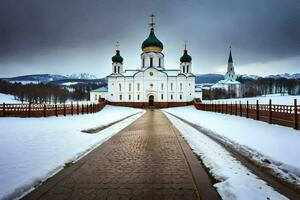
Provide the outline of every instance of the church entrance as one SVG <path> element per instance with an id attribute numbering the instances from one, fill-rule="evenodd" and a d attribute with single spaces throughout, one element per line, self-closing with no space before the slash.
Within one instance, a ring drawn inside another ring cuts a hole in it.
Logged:
<path id="1" fill-rule="evenodd" d="M 149 106 L 154 106 L 154 97 L 155 96 L 151 95 L 149 97 Z"/>

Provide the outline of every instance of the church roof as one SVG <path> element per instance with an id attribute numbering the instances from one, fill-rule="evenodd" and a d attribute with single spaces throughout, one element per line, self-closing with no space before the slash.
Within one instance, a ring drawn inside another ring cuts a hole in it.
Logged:
<path id="1" fill-rule="evenodd" d="M 240 84 L 240 82 L 235 80 L 225 79 L 223 80 L 221 80 L 217 83 L 222 84 Z"/>
<path id="2" fill-rule="evenodd" d="M 181 63 L 186 62 L 191 62 L 192 61 L 192 57 L 189 55 L 188 54 L 186 49 L 185 48 L 183 56 L 180 58 L 180 61 Z"/>
<path id="3" fill-rule="evenodd" d="M 148 37 L 142 44 L 142 50 L 143 50 L 148 47 L 156 47 L 160 48 L 161 51 L 163 48 L 163 44 L 160 40 L 159 41 L 155 35 L 154 30 L 154 28 L 151 28 L 150 31 L 150 33 Z"/>
<path id="4" fill-rule="evenodd" d="M 228 63 L 233 63 L 232 55 L 231 51 L 231 47 L 230 49 L 230 53 L 229 56 Z"/>
<path id="5" fill-rule="evenodd" d="M 124 57 L 120 56 L 120 50 L 116 50 L 116 55 L 112 57 L 112 62 L 117 63 L 123 63 L 123 58 Z"/>
<path id="6" fill-rule="evenodd" d="M 108 88 L 106 87 L 101 87 L 96 89 L 95 89 L 90 92 L 108 92 Z"/>

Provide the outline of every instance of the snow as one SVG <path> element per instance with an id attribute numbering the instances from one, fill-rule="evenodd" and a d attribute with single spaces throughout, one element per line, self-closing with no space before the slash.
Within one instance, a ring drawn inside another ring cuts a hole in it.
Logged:
<path id="1" fill-rule="evenodd" d="M 186 107 L 182 107 L 163 109 L 166 111 L 199 126 L 208 134 L 232 146 L 242 154 L 248 156 L 256 162 L 272 170 L 279 176 L 296 185 L 300 186 L 300 152 L 299 148 L 300 144 L 300 132 L 291 128 L 275 125 L 271 125 L 267 123 L 250 119 L 218 113 L 202 111 L 195 109 L 193 105 Z"/>
<path id="2" fill-rule="evenodd" d="M 300 96 L 298 95 L 299 96 L 288 95 L 282 96 L 279 94 L 271 94 L 273 95 L 260 96 L 256 97 L 242 98 L 222 99 L 214 100 L 203 100 L 203 103 L 212 103 L 210 102 L 219 103 L 233 103 L 237 102 L 238 104 L 241 100 L 241 103 L 247 103 L 248 100 L 249 102 L 249 104 L 256 104 L 256 100 L 259 100 L 259 104 L 269 104 L 269 99 L 273 100 L 272 101 L 272 104 L 287 105 L 294 105 L 294 98 L 295 100 L 296 98 L 300 105 Z"/>
<path id="3" fill-rule="evenodd" d="M 141 116 L 144 111 L 140 109 L 121 107 L 107 106 L 99 113 L 70 117 L 27 118 L 0 118 L 0 125 L 1 129 L 0 136 L 0 199 L 5 198 L 14 198 L 23 194 L 39 182 L 44 180 L 56 173 L 63 168 L 65 164 L 76 160 L 97 146 L 101 144 Z M 98 127 L 102 125 L 106 125 L 112 122 L 134 114 L 139 113 L 107 128 L 96 134 L 89 134 L 81 132 L 81 130 Z"/>
<path id="4" fill-rule="evenodd" d="M 0 101 L 1 105 L 3 103 L 21 103 L 21 101 L 15 100 L 13 95 L 11 95 L 0 93 Z"/>
<path id="5" fill-rule="evenodd" d="M 214 184 L 217 190 L 221 197 L 225 200 L 227 199 L 232 200 L 236 199 L 249 200 L 255 199 L 256 200 L 264 200 L 268 198 L 272 200 L 287 199 L 265 183 L 253 174 L 245 167 L 238 161 L 227 151 L 221 146 L 208 137 L 197 130 L 178 119 L 173 116 L 166 114 L 170 120 L 181 133 L 187 141 L 196 154 L 200 156 L 204 164 L 210 171 L 215 178 L 221 182 Z M 165 110 L 170 111 L 169 108 Z"/>

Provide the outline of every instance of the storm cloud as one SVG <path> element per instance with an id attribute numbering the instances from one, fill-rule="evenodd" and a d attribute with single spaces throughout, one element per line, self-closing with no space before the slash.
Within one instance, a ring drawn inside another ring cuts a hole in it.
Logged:
<path id="1" fill-rule="evenodd" d="M 182 53 L 184 40 L 188 40 L 188 48 L 193 60 L 193 69 L 194 73 L 223 72 L 227 59 L 229 46 L 232 46 L 234 59 L 237 73 L 258 74 L 293 72 L 300 72 L 300 0 L 255 0 L 249 1 L 229 0 L 225 1 L 211 0 L 173 0 L 165 1 L 155 0 L 149 1 L 135 0 L 113 1 L 91 0 L 28 0 L 24 1 L 12 0 L 0 0 L 0 76 L 10 76 L 37 73 L 54 73 L 67 74 L 85 72 L 92 73 L 100 77 L 106 76 L 111 70 L 111 57 L 114 53 L 116 40 L 121 42 L 121 53 L 124 58 L 125 68 L 139 68 L 140 64 L 141 43 L 148 35 L 149 13 L 155 13 L 156 35 L 164 44 L 164 49 L 166 68 L 174 68 L 179 67 L 179 59 Z"/>

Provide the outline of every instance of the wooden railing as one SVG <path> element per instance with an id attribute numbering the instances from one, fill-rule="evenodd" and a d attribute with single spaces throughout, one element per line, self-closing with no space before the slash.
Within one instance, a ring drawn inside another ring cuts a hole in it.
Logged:
<path id="1" fill-rule="evenodd" d="M 82 104 L 72 102 L 71 104 L 16 104 L 0 104 L 0 117 L 40 117 L 57 116 L 76 115 L 94 113 L 99 111 L 103 109 L 103 108 L 106 104 L 105 102 L 101 102 L 97 104 L 91 103 Z"/>
<path id="2" fill-rule="evenodd" d="M 293 127 L 295 129 L 299 130 L 299 125 L 300 121 L 299 117 L 300 111 L 300 105 L 297 105 L 297 99 L 294 100 L 294 105 L 278 105 L 272 104 L 272 100 L 269 100 L 269 104 L 259 104 L 258 99 L 255 104 L 248 104 L 248 100 L 246 104 L 241 104 L 241 102 L 237 103 L 238 102 L 227 104 L 205 103 L 204 104 L 194 100 L 194 104 L 197 109 L 200 110 L 215 112 L 233 115 L 244 117 L 267 122 L 271 124 L 276 124 L 289 127 Z"/>

